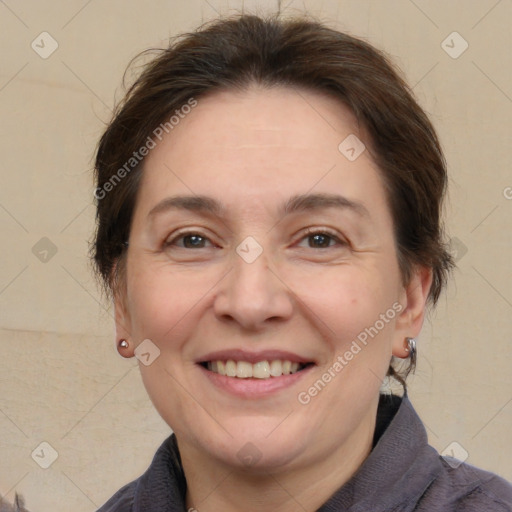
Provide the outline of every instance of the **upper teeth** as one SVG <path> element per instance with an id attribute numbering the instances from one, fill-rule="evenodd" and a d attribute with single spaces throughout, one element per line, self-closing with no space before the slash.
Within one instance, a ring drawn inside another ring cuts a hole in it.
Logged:
<path id="1" fill-rule="evenodd" d="M 284 360 L 260 361 L 254 364 L 246 361 L 236 361 L 232 360 L 222 361 L 208 361 L 207 368 L 212 372 L 231 377 L 246 378 L 254 378 L 265 379 L 295 373 L 299 370 L 300 364 L 296 362 L 292 362 L 288 360 Z"/>

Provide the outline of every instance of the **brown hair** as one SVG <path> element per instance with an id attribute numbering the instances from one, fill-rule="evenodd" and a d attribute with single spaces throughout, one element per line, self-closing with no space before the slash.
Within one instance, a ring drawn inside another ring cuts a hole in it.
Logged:
<path id="1" fill-rule="evenodd" d="M 138 150 L 148 145 L 156 130 L 184 106 L 215 90 L 245 90 L 251 85 L 299 87 L 330 94 L 349 107 L 369 136 L 372 156 L 381 171 L 394 224 L 398 260 L 404 284 L 408 282 L 416 265 L 432 268 L 433 280 L 428 303 L 435 305 L 454 263 L 444 243 L 441 214 L 447 179 L 445 162 L 437 136 L 427 116 L 415 100 L 410 89 L 382 52 L 362 40 L 329 28 L 312 18 L 281 19 L 277 15 L 264 18 L 252 15 L 238 15 L 208 23 L 194 32 L 181 35 L 148 64 L 117 107 L 113 118 L 99 142 L 95 165 L 97 209 L 97 229 L 92 251 L 97 272 L 110 292 L 116 290 L 119 265 L 125 253 L 143 162 Z M 388 375 L 394 376 L 403 383 L 409 368 L 400 376 L 391 366 Z"/>

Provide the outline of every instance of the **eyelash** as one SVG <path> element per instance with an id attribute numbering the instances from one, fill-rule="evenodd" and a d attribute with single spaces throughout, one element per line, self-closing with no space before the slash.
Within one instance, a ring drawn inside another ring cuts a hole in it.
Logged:
<path id="1" fill-rule="evenodd" d="M 333 231 L 327 228 L 307 228 L 298 241 L 298 242 L 316 235 L 323 235 L 328 237 L 341 246 L 346 246 L 349 244 L 344 240 L 343 240 Z M 209 238 L 198 231 L 185 231 L 177 233 L 171 240 L 164 241 L 163 247 L 167 248 L 172 246 L 176 246 L 176 242 L 185 238 L 188 236 L 197 236 L 209 242 L 213 245 L 215 245 Z M 319 249 L 326 249 L 334 247 L 330 245 L 327 247 L 322 247 Z M 188 248 L 179 246 L 180 249 L 190 249 Z M 200 249 L 204 249 L 206 247 L 200 247 Z M 307 248 L 313 248 L 312 246 Z"/>

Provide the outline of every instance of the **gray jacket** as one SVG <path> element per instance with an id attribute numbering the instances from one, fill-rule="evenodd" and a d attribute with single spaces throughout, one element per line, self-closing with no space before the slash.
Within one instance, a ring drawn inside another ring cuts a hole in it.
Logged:
<path id="1" fill-rule="evenodd" d="M 512 512 L 512 485 L 496 475 L 439 455 L 435 449 L 428 445 L 426 431 L 407 397 L 381 395 L 378 411 L 373 450 L 356 473 L 316 512 Z M 148 470 L 139 478 L 120 489 L 98 512 L 187 512 L 185 503 L 186 483 L 175 436 L 171 435 L 159 448 Z"/>

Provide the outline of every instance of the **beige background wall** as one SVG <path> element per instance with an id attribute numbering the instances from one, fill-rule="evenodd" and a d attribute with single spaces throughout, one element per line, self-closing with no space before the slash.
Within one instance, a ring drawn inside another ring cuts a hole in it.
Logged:
<path id="1" fill-rule="evenodd" d="M 93 227 L 91 163 L 94 147 L 120 88 L 121 76 L 129 59 L 145 48 L 164 44 L 168 37 L 233 8 L 241 9 L 243 2 L 211 0 L 108 1 L 103 0 L 7 1 L 0 2 L 0 174 L 0 223 L 2 250 L 0 281 L 0 494 L 12 499 L 16 490 L 24 494 L 30 509 L 36 512 L 65 511 L 92 512 L 120 487 L 144 471 L 160 443 L 170 432 L 153 409 L 143 389 L 135 361 L 121 359 L 115 351 L 111 313 L 94 282 L 87 260 L 88 243 Z M 410 395 L 428 428 L 431 443 L 441 451 L 456 440 L 468 453 L 468 462 L 498 472 L 512 481 L 512 270 L 512 179 L 510 149 L 512 101 L 512 77 L 510 64 L 512 4 L 509 0 L 393 0 L 283 1 L 281 9 L 287 13 L 308 9 L 337 27 L 369 40 L 392 55 L 404 71 L 420 102 L 431 115 L 443 142 L 451 175 L 448 227 L 460 268 L 419 340 L 419 368 L 410 382 Z M 245 11 L 274 11 L 277 0 L 245 2 Z M 44 60 L 30 45 L 44 55 L 52 49 L 48 36 L 36 37 L 46 30 L 58 44 L 58 49 Z M 40 442 L 48 442 L 59 456 L 47 470 L 39 466 L 50 461 L 51 449 Z M 456 58 L 465 41 L 451 35 L 443 50 L 442 42 L 456 30 L 470 46 Z"/>

